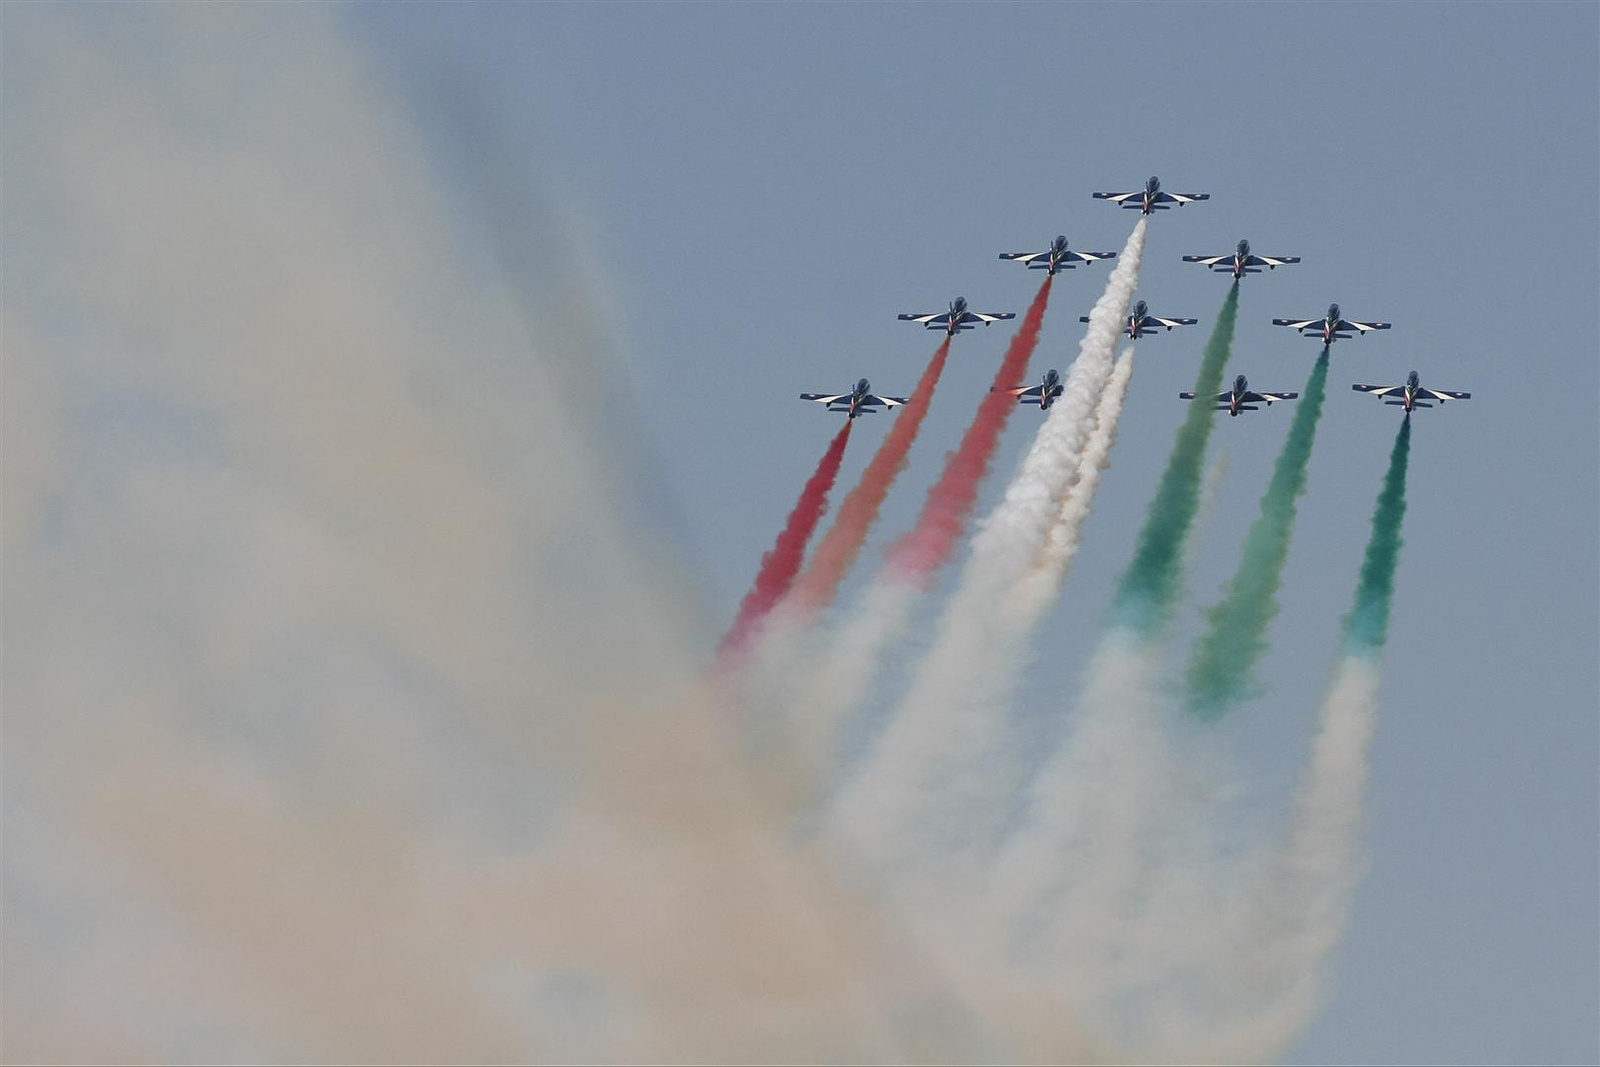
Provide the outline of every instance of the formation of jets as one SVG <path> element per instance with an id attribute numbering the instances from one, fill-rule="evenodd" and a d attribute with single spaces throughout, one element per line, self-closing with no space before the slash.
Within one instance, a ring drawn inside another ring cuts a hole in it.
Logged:
<path id="1" fill-rule="evenodd" d="M 1326 348 L 1338 340 L 1391 329 L 1391 323 L 1344 319 L 1340 306 L 1334 302 L 1322 318 L 1299 319 L 1273 318 L 1272 324 L 1292 328 L 1302 336 L 1319 339 Z M 949 336 L 1016 317 L 1015 312 L 978 312 L 970 309 L 964 296 L 955 298 L 944 312 L 898 314 L 898 320 L 919 323 L 931 330 L 942 330 Z M 1402 407 L 1407 416 L 1416 409 L 1471 398 L 1471 393 L 1423 388 L 1415 370 L 1403 385 L 1385 386 L 1354 384 L 1353 390 L 1379 397 L 1386 404 Z M 1069 249 L 1066 236 L 1056 236 L 1045 251 L 1000 253 L 999 260 L 1022 263 L 1029 269 L 1043 269 L 1053 278 L 1059 271 L 1114 258 L 1115 252 L 1083 252 Z M 1140 210 L 1144 215 L 1209 199 L 1209 193 L 1170 193 L 1162 190 L 1159 178 L 1152 175 L 1142 189 L 1129 192 L 1094 192 L 1093 198 L 1109 201 L 1123 208 Z M 1300 262 L 1300 257 L 1272 257 L 1253 254 L 1248 240 L 1240 240 L 1232 254 L 1216 256 L 1182 256 L 1182 261 L 1201 264 L 1215 272 L 1231 274 L 1236 282 L 1246 275 Z M 905 405 L 910 398 L 878 396 L 870 392 L 870 382 L 862 377 L 851 391 L 839 394 L 803 393 L 800 398 L 818 403 L 851 419 L 861 414 Z M 1228 410 L 1230 417 L 1278 402 L 1298 399 L 1297 392 L 1251 392 L 1244 374 L 1236 376 L 1232 389 L 1210 398 L 1218 410 Z M 1157 330 L 1197 324 L 1195 318 L 1165 318 L 1151 314 L 1144 299 L 1135 303 L 1121 332 L 1132 340 L 1154 335 Z M 1058 370 L 1051 368 L 1038 385 L 1005 389 L 1022 404 L 1034 404 L 1046 412 L 1065 389 Z M 1179 397 L 1186 400 L 1207 399 L 1185 391 Z M 1078 317 L 1083 324 L 1091 321 L 1087 315 Z"/>

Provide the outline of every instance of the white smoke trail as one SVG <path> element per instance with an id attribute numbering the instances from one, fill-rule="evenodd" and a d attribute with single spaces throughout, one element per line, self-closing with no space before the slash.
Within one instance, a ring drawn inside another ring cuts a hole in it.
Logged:
<path id="1" fill-rule="evenodd" d="M 1263 885 L 1266 891 L 1249 912 L 1244 928 L 1248 982 L 1231 1025 L 1214 1031 L 1217 1058 L 1238 1054 L 1268 1058 L 1298 1035 L 1320 1005 L 1328 956 L 1342 938 L 1355 891 L 1363 875 L 1362 836 L 1370 747 L 1376 724 L 1380 667 L 1375 660 L 1349 655 L 1340 661 L 1322 708 L 1308 766 L 1297 789 L 1288 839 L 1281 852 L 1270 859 Z"/>
<path id="2" fill-rule="evenodd" d="M 1379 673 L 1371 661 L 1350 657 L 1340 664 L 1323 709 L 1311 758 L 1298 790 L 1287 842 L 1278 850 L 1242 846 L 1232 828 L 1230 775 L 1211 758 L 1207 731 L 1184 718 L 1163 692 L 1160 649 L 1119 630 L 1105 638 L 1093 661 L 1070 737 L 1033 782 L 1027 816 L 993 866 L 987 928 L 1060 996 L 1084 1031 L 1100 1044 L 1138 1061 L 1257 1062 L 1280 1056 L 1318 1008 L 1326 959 L 1341 937 L 1360 872 L 1360 829 Z"/>
<path id="3" fill-rule="evenodd" d="M 1090 512 L 1101 474 L 1109 467 L 1110 453 L 1115 444 L 1120 417 L 1134 368 L 1134 345 L 1128 345 L 1118 359 L 1095 411 L 1094 428 L 1087 442 L 1055 523 L 1049 531 L 1038 565 L 1020 580 L 1016 590 L 1002 602 L 1012 617 L 1012 626 L 1023 632 L 1030 631 L 1057 597 L 1081 542 L 1083 526 Z"/>
<path id="4" fill-rule="evenodd" d="M 980 526 L 958 588 L 942 614 L 935 642 L 869 759 L 841 794 L 834 815 L 839 828 L 875 855 L 958 852 L 991 843 L 999 836 L 1014 780 L 989 764 L 1010 744 L 1004 721 L 1006 703 L 988 699 L 987 683 L 994 675 L 986 665 L 1016 659 L 1010 649 L 1021 636 L 1005 624 L 1005 601 L 1039 555 L 1060 513 L 1063 496 L 1079 470 L 1099 401 L 1113 370 L 1116 342 L 1137 283 L 1147 225 L 1142 218 L 1128 239 L 1105 290 L 1089 314 L 1089 326 L 1058 398 L 1002 499 Z"/>

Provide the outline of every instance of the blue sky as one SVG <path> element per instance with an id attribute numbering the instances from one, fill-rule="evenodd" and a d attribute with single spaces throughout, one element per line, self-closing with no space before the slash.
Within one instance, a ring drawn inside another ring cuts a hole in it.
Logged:
<path id="1" fill-rule="evenodd" d="M 1418 5 L 644 5 L 362 9 L 354 23 L 398 84 L 426 97 L 437 79 L 468 84 L 492 107 L 491 132 L 542 162 L 587 222 L 619 321 L 644 470 L 657 482 L 663 528 L 705 581 L 714 620 L 728 618 L 834 424 L 793 394 L 838 388 L 864 374 L 887 393 L 908 389 L 936 340 L 893 319 L 964 294 L 982 309 L 1022 310 L 1038 278 L 995 259 L 1065 232 L 1076 248 L 1118 249 L 1134 217 L 1090 200 L 1093 189 L 1131 189 L 1153 172 L 1171 189 L 1210 191 L 1212 201 L 1155 219 L 1139 293 L 1160 314 L 1198 316 L 1202 324 L 1145 342 L 1118 444 L 1077 569 L 1039 644 L 1066 692 L 1072 688 L 1183 410 L 1179 401 L 1227 284 L 1178 258 L 1227 251 L 1243 235 L 1262 253 L 1303 256 L 1303 264 L 1245 281 L 1231 373 L 1245 372 L 1259 389 L 1301 389 L 1318 347 L 1267 324 L 1271 316 L 1317 316 L 1334 300 L 1352 317 L 1394 321 L 1389 334 L 1339 344 L 1266 669 L 1273 691 L 1225 725 L 1265 797 L 1287 786 L 1350 598 L 1395 413 L 1351 393 L 1351 382 L 1400 382 L 1414 368 L 1429 385 L 1473 391 L 1474 401 L 1419 416 L 1371 805 L 1370 864 L 1326 1012 L 1293 1053 L 1297 1061 L 1587 1060 L 1595 1056 L 1596 312 L 1596 11 L 1583 4 Z M 1231 570 L 1290 417 L 1278 408 L 1216 428 L 1227 470 L 1200 539 L 1175 661 Z M 960 338 L 909 470 L 883 513 L 877 544 L 906 528 L 943 451 L 954 443 L 1009 335 L 1001 327 Z M 1089 268 L 1059 281 L 1033 370 L 1066 366 L 1105 272 Z M 846 485 L 883 427 L 866 423 L 846 460 Z M 1012 469 L 1033 415 L 1020 414 L 996 468 Z M 442 132 L 457 167 L 470 167 L 474 145 Z"/>

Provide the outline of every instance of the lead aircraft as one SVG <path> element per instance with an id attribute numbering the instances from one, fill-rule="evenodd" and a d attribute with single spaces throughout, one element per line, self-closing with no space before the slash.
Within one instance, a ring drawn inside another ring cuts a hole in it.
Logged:
<path id="1" fill-rule="evenodd" d="M 1030 269 L 1047 269 L 1050 276 L 1054 276 L 1059 269 L 1073 269 L 1080 262 L 1087 263 L 1114 258 L 1116 252 L 1085 252 L 1069 251 L 1066 236 L 1057 235 L 1047 251 L 1027 253 L 1001 253 L 998 258 L 1002 260 L 1022 262 Z"/>
<path id="2" fill-rule="evenodd" d="M 1186 255 L 1182 257 L 1183 261 L 1203 264 L 1218 272 L 1231 272 L 1235 280 L 1239 279 L 1245 274 L 1259 273 L 1262 266 L 1273 269 L 1280 265 L 1299 263 L 1301 257 L 1265 257 L 1252 254 L 1248 240 L 1241 239 L 1236 246 L 1236 251 L 1230 255 L 1204 257 Z"/>
<path id="3" fill-rule="evenodd" d="M 1277 317 L 1272 320 L 1273 325 L 1292 327 L 1307 337 L 1320 337 L 1326 347 L 1336 340 L 1348 338 L 1355 335 L 1365 336 L 1366 332 L 1391 329 L 1392 324 L 1384 322 L 1364 322 L 1342 319 L 1339 303 L 1332 303 L 1324 319 L 1292 320 Z M 1320 330 L 1320 334 L 1306 331 Z"/>
<path id="4" fill-rule="evenodd" d="M 1250 391 L 1246 377 L 1241 373 L 1236 378 L 1231 391 L 1217 394 L 1215 398 L 1216 410 L 1228 409 L 1230 417 L 1235 417 L 1242 411 L 1259 410 L 1256 405 L 1265 404 L 1269 406 L 1276 401 L 1285 401 L 1298 399 L 1298 392 L 1271 393 L 1261 393 Z M 1189 400 L 1197 399 L 1197 395 L 1191 392 L 1181 392 L 1179 398 Z"/>
<path id="5" fill-rule="evenodd" d="M 1169 193 L 1161 190 L 1159 177 L 1151 176 L 1147 181 L 1143 190 L 1122 193 L 1108 192 L 1094 192 L 1092 198 L 1112 201 L 1125 209 L 1139 208 L 1146 217 L 1156 210 L 1168 210 L 1174 202 L 1181 207 L 1191 202 L 1209 200 L 1209 193 Z"/>
<path id="6" fill-rule="evenodd" d="M 864 413 L 874 413 L 879 407 L 891 408 L 905 404 L 909 398 L 901 397 L 881 397 L 871 393 L 869 379 L 861 378 L 849 393 L 832 395 L 808 393 L 799 394 L 801 399 L 824 404 L 829 411 L 846 413 L 850 420 Z"/>
<path id="7" fill-rule="evenodd" d="M 979 325 L 987 325 L 997 321 L 1011 320 L 1017 316 L 1014 312 L 996 313 L 980 313 L 969 310 L 965 297 L 959 297 L 950 303 L 948 310 L 942 313 L 912 314 L 903 313 L 898 315 L 898 320 L 917 322 L 925 325 L 929 329 L 944 329 L 950 337 L 959 332 L 972 329 Z"/>
<path id="8" fill-rule="evenodd" d="M 1061 395 L 1064 389 L 1058 370 L 1052 368 L 1047 371 L 1040 385 L 1029 387 L 1021 386 L 1005 391 L 1018 398 L 1018 402 L 1024 404 L 1036 404 L 1043 410 L 1048 410 L 1055 399 Z"/>
<path id="9" fill-rule="evenodd" d="M 1132 308 L 1122 332 L 1134 339 L 1153 334 L 1158 325 L 1170 332 L 1174 327 L 1196 324 L 1198 320 L 1193 318 L 1164 318 L 1149 314 L 1146 302 L 1140 299 Z M 1086 324 L 1090 321 L 1089 316 L 1080 316 L 1079 321 Z"/>
<path id="10" fill-rule="evenodd" d="M 1441 405 L 1450 400 L 1463 400 L 1471 398 L 1471 393 L 1455 391 L 1429 389 L 1421 386 L 1418 373 L 1413 369 L 1404 385 L 1380 386 L 1357 384 L 1352 385 L 1353 390 L 1381 397 L 1386 405 L 1402 406 L 1407 415 L 1417 408 L 1430 408 L 1434 405 L 1427 401 L 1434 401 Z"/>

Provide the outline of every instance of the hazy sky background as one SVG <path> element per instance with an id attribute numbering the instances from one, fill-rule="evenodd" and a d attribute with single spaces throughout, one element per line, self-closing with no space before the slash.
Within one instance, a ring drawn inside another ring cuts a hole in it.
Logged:
<path id="1" fill-rule="evenodd" d="M 664 528 L 707 578 L 714 618 L 728 619 L 835 423 L 794 394 L 842 388 L 864 374 L 884 393 L 908 390 L 938 339 L 894 319 L 965 294 L 980 310 L 1023 310 L 1040 277 L 995 259 L 1065 233 L 1075 248 L 1118 250 L 1136 216 L 1090 200 L 1094 189 L 1133 189 L 1154 172 L 1170 190 L 1211 192 L 1212 201 L 1155 217 L 1139 292 L 1157 314 L 1200 317 L 1199 326 L 1144 341 L 1118 445 L 1077 568 L 1039 646 L 1059 690 L 1030 688 L 1028 706 L 1046 721 L 1075 681 L 1171 442 L 1199 352 L 1228 284 L 1178 257 L 1229 252 L 1237 239 L 1304 262 L 1245 281 L 1230 374 L 1245 372 L 1258 389 L 1301 389 L 1318 348 L 1268 320 L 1319 315 L 1335 300 L 1349 317 L 1394 321 L 1388 334 L 1339 343 L 1268 661 L 1272 692 L 1219 728 L 1236 738 L 1259 792 L 1282 794 L 1299 760 L 1350 595 L 1397 412 L 1350 392 L 1351 382 L 1398 383 L 1415 368 L 1426 385 L 1473 391 L 1473 401 L 1419 414 L 1370 810 L 1371 875 L 1360 893 L 1327 1012 L 1294 1052 L 1295 1060 L 1591 1060 L 1596 1052 L 1596 570 L 1597 14 L 1592 4 L 565 6 L 362 9 L 356 22 L 425 114 L 441 81 L 471 84 L 496 136 L 536 146 L 589 224 L 624 333 L 630 383 L 595 382 L 598 402 L 618 387 L 634 392 Z M 1222 424 L 1212 440 L 1228 464 L 1190 579 L 1195 608 L 1214 602 L 1233 565 L 1292 413 L 1281 406 Z M 885 508 L 875 545 L 906 529 L 944 450 L 954 445 L 1010 334 L 1003 325 L 960 337 L 908 471 Z M 1067 366 L 1107 269 L 1086 267 L 1058 280 L 1033 370 Z M 883 418 L 860 425 L 840 482 L 847 487 L 883 432 Z M 1017 416 L 995 470 L 1012 470 L 1037 414 Z M 472 167 L 471 136 L 432 126 L 455 169 Z M 1173 658 L 1180 665 L 1199 611 L 1190 609 Z"/>
<path id="2" fill-rule="evenodd" d="M 64 633 L 100 649 L 63 699 L 133 688 L 128 706 L 203 699 L 225 709 L 226 743 L 336 790 L 345 768 L 320 765 L 313 728 L 286 745 L 270 693 L 384 693 L 400 711 L 396 751 L 443 756 L 424 790 L 472 839 L 543 831 L 487 817 L 548 804 L 566 770 L 537 764 L 549 737 L 495 709 L 544 698 L 548 677 L 593 672 L 619 700 L 641 694 L 649 670 L 710 652 L 838 419 L 795 398 L 870 377 L 877 392 L 907 392 L 940 338 L 894 319 L 966 295 L 977 309 L 1022 311 L 1042 276 L 996 259 L 1066 233 L 1075 249 L 1118 250 L 1138 216 L 1089 199 L 1159 174 L 1167 188 L 1213 199 L 1154 217 L 1139 292 L 1155 312 L 1201 322 L 1143 342 L 1118 442 L 1067 591 L 1044 629 L 1024 708 L 1043 737 L 1067 710 L 1159 473 L 1228 280 L 1178 259 L 1251 245 L 1304 262 L 1245 280 L 1230 373 L 1266 390 L 1301 390 L 1319 346 L 1268 322 L 1324 312 L 1395 322 L 1388 334 L 1338 343 L 1264 676 L 1271 691 L 1215 728 L 1238 751 L 1248 809 L 1275 821 L 1300 767 L 1353 587 L 1397 413 L 1349 390 L 1352 381 L 1471 390 L 1475 399 L 1417 415 L 1405 536 L 1374 757 L 1367 877 L 1336 960 L 1329 1004 L 1291 1061 L 1593 1062 L 1597 1049 L 1600 482 L 1596 459 L 1600 15 L 1593 4 L 1355 5 L 365 5 L 337 8 L 338 44 L 298 31 L 283 7 L 156 24 L 90 7 L 7 19 L 7 308 L 29 307 L 7 325 L 7 673 Z M 37 660 L 7 698 L 40 713 L 6 730 L 10 958 L 46 957 L 94 906 L 50 896 L 16 870 L 99 871 L 104 858 L 59 857 L 46 768 L 19 763 L 61 695 Z M 1278 405 L 1217 426 L 1211 442 L 1227 463 L 1199 537 L 1172 660 L 1177 676 L 1200 617 L 1228 579 L 1293 411 Z M 974 410 L 1012 329 L 1004 324 L 959 337 L 920 440 L 857 573 L 870 576 Z M 1069 363 L 1109 264 L 1058 277 L 1030 378 Z M 203 635 L 204 684 L 181 685 L 196 654 L 181 623 L 224 611 L 217 583 L 274 615 Z M 125 205 L 57 230 L 41 141 L 82 184 L 67 202 Z M 115 935 L 129 957 L 183 940 L 159 906 L 149 925 Z M 994 501 L 1039 417 L 1019 411 L 979 511 Z M 139 312 L 152 291 L 184 310 L 181 356 Z M 462 706 L 504 764 L 453 760 Z M 840 484 L 851 485 L 894 414 L 859 423 Z M 594 575 L 582 563 L 595 538 L 626 545 L 637 569 Z M 341 150 L 370 109 L 397 115 L 356 159 Z M 328 368 L 341 401 L 307 413 L 296 390 Z M 200 1050 L 263 1058 L 248 1031 L 196 1038 Z M 171 630 L 170 661 L 144 662 L 120 638 Z M 330 591 L 283 592 L 251 547 Z M 211 313 L 233 271 L 251 280 L 245 314 Z M 267 101 L 248 114 L 184 105 L 212 91 Z M 166 161 L 192 150 L 207 180 L 172 188 Z M 597 605 L 571 633 L 544 608 L 566 598 Z M 150 592 L 201 604 L 174 622 L 143 599 Z M 52 541 L 106 506 L 120 525 Z M 345 624 L 376 639 L 331 647 L 316 636 Z M 436 584 L 395 588 L 387 576 L 421 568 Z M 37 466 L 17 442 L 66 442 Z M 51 132 L 86 113 L 100 118 L 57 145 Z M 547 550 L 520 576 L 529 533 Z M 537 368 L 506 356 L 525 344 L 542 352 Z M 187 810 L 182 782 L 155 812 Z M 335 78 L 346 48 L 368 65 Z"/>

